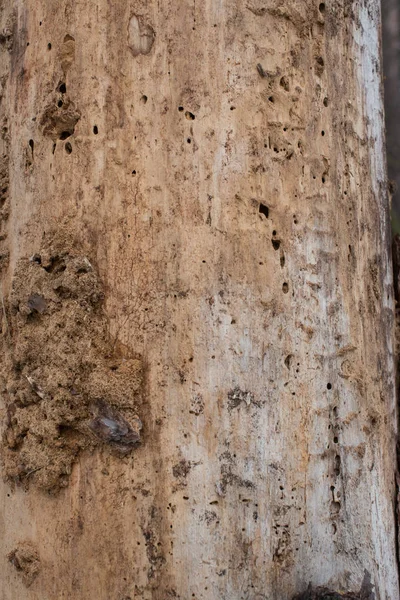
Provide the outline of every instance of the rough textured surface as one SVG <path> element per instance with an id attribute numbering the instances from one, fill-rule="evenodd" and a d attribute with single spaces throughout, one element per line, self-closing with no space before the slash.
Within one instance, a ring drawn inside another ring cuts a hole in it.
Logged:
<path id="1" fill-rule="evenodd" d="M 7 415 L 4 426 L 2 459 L 4 476 L 12 482 L 33 483 L 49 491 L 56 491 L 67 484 L 73 462 L 82 450 L 96 447 L 98 439 L 124 454 L 139 444 L 141 423 L 136 413 L 142 381 L 142 363 L 140 358 L 125 357 L 116 340 L 111 340 L 107 331 L 107 322 L 102 307 L 103 294 L 96 271 L 86 256 L 79 255 L 74 248 L 74 242 L 64 231 L 53 235 L 48 235 L 42 248 L 28 259 L 21 258 L 15 267 L 11 292 L 9 309 L 3 312 L 3 336 L 1 380 Z"/>
<path id="2" fill-rule="evenodd" d="M 18 375 L 9 358 L 1 357 L 6 385 L 17 389 L 1 396 L 2 430 L 17 437 L 16 451 L 3 442 L 7 470 L 32 486 L 0 484 L 0 597 L 5 600 L 134 600 L 283 600 L 319 588 L 358 595 L 367 569 L 376 600 L 396 600 L 398 589 L 394 520 L 396 424 L 392 340 L 393 308 L 380 75 L 379 12 L 376 0 L 321 2 L 310 0 L 143 1 L 18 0 L 0 4 L 0 65 L 2 128 L 0 139 L 1 201 L 0 259 L 3 312 L 2 335 L 7 338 L 6 313 L 23 369 Z M 50 273 L 28 258 L 41 253 L 60 224 L 73 233 L 64 274 Z M 41 554 L 41 572 L 27 589 L 6 556 L 28 538 Z M 68 459 L 62 470 L 28 472 L 51 453 Z M 112 368 L 114 340 L 118 359 L 133 366 L 120 386 Z M 132 361 L 140 360 L 145 378 L 133 406 L 128 384 L 139 376 Z M 7 461 L 34 443 L 27 470 Z M 132 444 L 140 432 L 144 440 L 132 453 L 113 448 L 125 435 Z M 94 271 L 78 275 L 73 269 L 87 257 Z M 71 391 L 70 363 L 77 376 L 79 400 Z M 105 298 L 94 303 L 84 281 Z M 56 483 L 57 494 L 42 493 L 53 476 Z M 17 417 L 32 431 L 22 441 Z M 34 351 L 37 339 L 46 362 Z M 16 415 L 8 415 L 9 402 L 16 405 Z M 49 405 L 51 419 L 39 421 Z M 41 435 L 46 449 L 36 452 Z"/>
<path id="3" fill-rule="evenodd" d="M 311 584 L 309 585 L 307 590 L 304 592 L 295 596 L 292 600 L 361 600 L 376 600 L 376 598 L 371 581 L 371 577 L 367 570 L 365 570 L 363 579 L 359 593 L 342 593 L 328 589 L 323 587 L 313 588 Z"/>
<path id="4" fill-rule="evenodd" d="M 33 544 L 29 542 L 21 542 L 14 550 L 8 554 L 8 560 L 15 568 L 18 573 L 20 573 L 23 583 L 28 587 L 34 582 L 40 571 L 40 558 L 38 553 Z"/>

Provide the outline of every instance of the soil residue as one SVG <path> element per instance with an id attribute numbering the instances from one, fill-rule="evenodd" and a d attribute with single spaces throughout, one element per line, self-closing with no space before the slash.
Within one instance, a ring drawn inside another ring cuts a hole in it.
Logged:
<path id="1" fill-rule="evenodd" d="M 31 585 L 38 575 L 40 571 L 40 557 L 34 545 L 29 542 L 22 542 L 12 551 L 8 555 L 9 562 L 14 565 L 15 569 L 20 573 L 24 584 L 28 587 Z"/>
<path id="2" fill-rule="evenodd" d="M 67 485 L 73 464 L 82 450 L 91 449 L 102 443 L 118 454 L 128 454 L 140 441 L 141 424 L 137 411 L 142 383 L 142 359 L 120 347 L 109 338 L 107 320 L 102 307 L 104 294 L 97 272 L 89 258 L 79 251 L 70 236 L 58 234 L 48 237 L 36 255 L 18 261 L 14 274 L 10 299 L 5 301 L 3 309 L 3 360 L 0 370 L 1 388 L 7 412 L 3 431 L 2 458 L 5 479 L 14 482 L 30 483 L 54 493 Z"/>
<path id="3" fill-rule="evenodd" d="M 43 135 L 48 136 L 55 141 L 58 139 L 65 139 L 73 134 L 75 130 L 75 127 L 81 117 L 80 113 L 75 107 L 74 103 L 66 98 L 65 98 L 57 103 L 59 104 L 51 104 L 46 107 L 41 118 L 41 124 L 43 128 Z"/>

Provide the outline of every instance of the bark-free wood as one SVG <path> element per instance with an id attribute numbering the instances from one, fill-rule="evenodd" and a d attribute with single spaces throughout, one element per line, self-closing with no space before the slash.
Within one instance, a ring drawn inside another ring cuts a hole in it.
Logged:
<path id="1" fill-rule="evenodd" d="M 0 596 L 5 600 L 89 599 L 288 600 L 311 585 L 356 592 L 370 575 L 377 600 L 398 599 L 394 506 L 396 424 L 392 336 L 393 308 L 383 127 L 378 3 L 374 0 L 320 2 L 265 0 L 206 2 L 21 0 L 2 6 L 2 109 L 8 131 L 3 133 L 3 162 L 10 178 L 3 209 L 1 252 L 5 252 L 2 286 L 6 306 L 18 260 L 40 251 L 43 232 L 62 224 L 75 232 L 102 278 L 111 337 L 143 358 L 146 373 L 139 418 L 143 421 L 143 444 L 126 459 L 113 454 L 106 448 L 78 455 L 67 488 L 51 496 L 34 486 L 0 487 Z M 6 556 L 28 542 L 40 558 L 40 570 L 31 583 Z M 55 108 L 60 100 L 68 106 L 67 139 Z M 8 394 L 2 396 L 4 421 Z"/>

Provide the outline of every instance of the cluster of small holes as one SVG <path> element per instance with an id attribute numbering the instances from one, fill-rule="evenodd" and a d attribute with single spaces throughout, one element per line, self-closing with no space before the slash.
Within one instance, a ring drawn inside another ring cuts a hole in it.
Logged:
<path id="1" fill-rule="evenodd" d="M 335 491 L 336 489 L 334 485 L 330 485 L 330 489 L 332 493 L 331 512 L 333 515 L 337 515 L 340 511 L 341 507 L 340 496 L 341 496 L 340 491 Z M 333 471 L 334 476 L 337 478 L 340 476 L 341 470 L 341 458 L 339 454 L 335 454 L 334 458 Z M 338 415 L 338 409 L 335 405 L 332 410 L 333 416 L 336 420 Z M 339 444 L 339 438 L 336 431 L 333 438 L 333 444 Z M 337 525 L 333 522 L 332 527 L 333 534 L 335 534 L 337 530 Z M 332 390 L 332 385 L 329 381 L 326 386 L 328 390 Z M 329 424 L 329 429 L 333 428 Z M 329 474 L 326 475 L 329 477 Z"/>

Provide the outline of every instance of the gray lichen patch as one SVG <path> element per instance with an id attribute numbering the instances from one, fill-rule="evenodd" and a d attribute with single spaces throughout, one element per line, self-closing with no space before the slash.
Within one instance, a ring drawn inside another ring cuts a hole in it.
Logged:
<path id="1" fill-rule="evenodd" d="M 9 323 L 2 338 L 4 360 L 1 366 L 1 390 L 7 414 L 3 427 L 2 461 L 4 475 L 8 481 L 30 483 L 52 492 L 67 485 L 72 466 L 81 451 L 104 444 L 120 454 L 129 453 L 140 441 L 141 424 L 137 411 L 142 383 L 142 359 L 117 346 L 109 337 L 106 317 L 102 309 L 103 291 L 96 269 L 88 258 L 79 251 L 70 239 L 53 237 L 33 257 L 19 260 L 15 269 L 10 300 L 3 318 Z"/>
<path id="2" fill-rule="evenodd" d="M 228 409 L 231 410 L 240 406 L 242 403 L 249 407 L 251 404 L 255 404 L 258 406 L 259 404 L 255 402 L 255 398 L 253 393 L 249 391 L 242 390 L 237 386 L 228 392 Z"/>
<path id="3" fill-rule="evenodd" d="M 234 472 L 236 465 L 235 457 L 228 451 L 226 451 L 218 458 L 221 462 L 220 468 L 221 478 L 216 482 L 215 487 L 216 493 L 221 497 L 225 497 L 227 493 L 228 487 L 233 486 L 240 488 L 244 488 L 248 490 L 254 490 L 255 486 L 254 483 L 247 479 L 242 478 L 241 476 Z"/>
<path id="4" fill-rule="evenodd" d="M 203 397 L 200 393 L 196 393 L 191 399 L 189 412 L 194 415 L 198 416 L 204 413 L 205 404 L 204 401 Z"/>
<path id="5" fill-rule="evenodd" d="M 24 584 L 28 587 L 34 582 L 40 571 L 40 557 L 34 545 L 29 542 L 22 542 L 14 549 L 7 556 L 10 563 L 14 566 L 16 570 L 21 576 Z"/>
<path id="6" fill-rule="evenodd" d="M 185 479 L 190 472 L 192 466 L 190 462 L 184 459 L 183 458 L 180 462 L 174 465 L 172 470 L 173 474 L 174 477 L 180 479 Z"/>
<path id="7" fill-rule="evenodd" d="M 315 588 L 310 584 L 305 592 L 297 595 L 292 600 L 375 600 L 375 594 L 373 590 L 370 573 L 365 568 L 364 573 L 364 577 L 361 586 L 360 591 L 356 593 L 352 592 L 342 592 L 330 590 L 325 587 L 317 587 Z"/>
<path id="8" fill-rule="evenodd" d="M 174 465 L 173 464 L 172 470 L 172 474 L 175 480 L 172 489 L 174 493 L 185 488 L 188 484 L 188 479 L 192 468 L 199 463 L 194 463 L 185 459 L 182 459 Z"/>
<path id="9" fill-rule="evenodd" d="M 360 599 L 360 595 L 351 593 L 349 594 L 342 594 L 332 591 L 331 591 L 326 588 L 316 588 L 314 589 L 310 587 L 307 591 L 302 594 L 295 596 L 294 600 L 351 600 Z"/>

